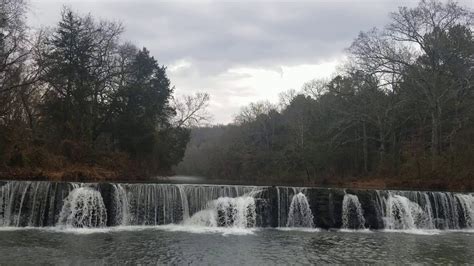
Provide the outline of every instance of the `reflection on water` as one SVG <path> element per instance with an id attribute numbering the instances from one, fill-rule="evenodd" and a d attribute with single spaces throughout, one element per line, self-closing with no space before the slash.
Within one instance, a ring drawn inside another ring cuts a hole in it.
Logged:
<path id="1" fill-rule="evenodd" d="M 348 232 L 334 231 L 309 231 L 266 229 L 245 229 L 234 231 L 222 229 L 213 231 L 205 228 L 171 225 L 154 227 L 123 227 L 92 230 L 88 229 L 60 231 L 52 228 L 44 229 L 0 230 L 0 262 L 5 264 L 40 263 L 48 262 L 57 264 L 72 263 L 88 264 L 93 263 L 109 263 L 113 264 L 136 263 L 255 264 L 331 263 L 348 263 L 352 262 L 375 263 L 471 263 L 474 259 L 474 235 L 470 232 L 440 232 L 428 235 L 396 232 L 371 231 L 372 233 L 352 231 Z"/>

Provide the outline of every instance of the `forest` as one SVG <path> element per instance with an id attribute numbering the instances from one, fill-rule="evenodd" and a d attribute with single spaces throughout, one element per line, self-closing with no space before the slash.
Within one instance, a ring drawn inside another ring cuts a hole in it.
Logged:
<path id="1" fill-rule="evenodd" d="M 183 162 L 177 166 L 178 173 L 245 182 L 293 184 L 345 186 L 450 189 L 472 189 L 474 184 L 474 65 L 473 14 L 470 9 L 452 2 L 422 1 L 414 8 L 401 7 L 390 15 L 390 22 L 384 27 L 361 32 L 347 49 L 347 60 L 330 79 L 318 79 L 307 82 L 300 91 L 291 90 L 280 94 L 280 103 L 258 102 L 243 108 L 230 125 L 194 129 Z"/>
<path id="2" fill-rule="evenodd" d="M 143 178 L 155 175 L 171 174 L 171 167 L 182 159 L 189 137 L 189 127 L 200 121 L 199 115 L 209 100 L 209 95 L 202 93 L 174 98 L 174 90 L 166 73 L 166 67 L 159 64 L 147 48 L 138 48 L 134 44 L 120 40 L 124 29 L 120 23 L 98 20 L 89 15 L 81 15 L 64 6 L 60 20 L 54 27 L 33 31 L 25 24 L 28 5 L 24 0 L 1 0 L 0 5 L 0 169 L 4 178 L 41 178 L 65 180 L 128 179 Z"/>
<path id="3" fill-rule="evenodd" d="M 331 78 L 308 81 L 301 89 L 282 92 L 278 104 L 265 101 L 253 103 L 243 108 L 229 125 L 209 125 L 206 110 L 211 95 L 204 93 L 177 97 L 166 72 L 166 66 L 160 64 L 148 49 L 123 40 L 124 26 L 119 23 L 96 19 L 90 15 L 79 14 L 67 7 L 63 8 L 60 19 L 54 27 L 33 31 L 26 24 L 28 4 L 22 0 L 0 0 L 0 177 L 22 179 L 83 180 L 142 180 L 150 177 L 176 174 L 198 176 L 234 183 L 351 186 L 448 188 L 467 189 L 474 187 L 474 40 L 472 35 L 474 15 L 471 9 L 452 2 L 422 1 L 414 8 L 402 7 L 390 14 L 389 23 L 382 27 L 362 31 L 346 49 L 347 58 Z"/>

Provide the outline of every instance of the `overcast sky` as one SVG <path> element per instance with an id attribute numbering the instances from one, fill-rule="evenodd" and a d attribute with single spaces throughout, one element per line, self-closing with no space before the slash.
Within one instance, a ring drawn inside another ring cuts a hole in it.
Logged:
<path id="1" fill-rule="evenodd" d="M 305 82 L 314 78 L 330 76 L 344 57 L 344 51 L 361 30 L 367 30 L 375 26 L 382 27 L 389 20 L 388 13 L 396 10 L 398 6 L 415 6 L 417 1 L 369 0 L 355 1 L 343 0 L 274 2 L 268 1 L 223 1 L 217 2 L 205 1 L 185 1 L 95 0 L 68 1 L 40 0 L 32 0 L 29 21 L 32 27 L 53 26 L 59 20 L 60 10 L 65 5 L 82 14 L 91 13 L 94 17 L 122 22 L 125 27 L 123 39 L 148 48 L 158 61 L 168 67 L 168 74 L 172 83 L 176 88 L 175 94 L 190 94 L 200 91 L 208 92 L 211 96 L 210 110 L 214 123 L 229 123 L 240 108 L 252 102 L 266 100 L 277 102 L 279 93 L 291 89 L 299 90 Z"/>

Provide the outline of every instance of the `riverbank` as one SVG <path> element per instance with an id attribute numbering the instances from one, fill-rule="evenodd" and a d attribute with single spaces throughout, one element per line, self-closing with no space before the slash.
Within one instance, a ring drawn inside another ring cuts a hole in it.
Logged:
<path id="1" fill-rule="evenodd" d="M 474 179 L 452 178 L 425 178 L 419 179 L 395 177 L 369 177 L 347 178 L 335 178 L 311 181 L 304 180 L 290 181 L 267 179 L 255 179 L 251 181 L 242 179 L 231 180 L 190 176 L 174 176 L 170 173 L 165 174 L 158 176 L 148 176 L 136 171 L 119 172 L 99 167 L 88 167 L 78 166 L 76 167 L 71 167 L 61 170 L 37 170 L 11 169 L 7 171 L 0 171 L 0 180 L 46 181 L 69 182 L 99 182 L 134 183 L 162 183 L 185 184 L 204 184 L 227 185 L 284 186 L 311 187 L 345 188 L 360 189 L 372 189 L 436 191 L 469 192 L 474 191 Z"/>
<path id="2" fill-rule="evenodd" d="M 43 181 L 74 182 L 143 182 L 147 181 L 151 182 L 151 178 L 147 177 L 147 175 L 142 172 L 131 170 L 124 171 L 122 170 L 118 171 L 100 167 L 92 166 L 85 166 L 80 165 L 76 166 L 69 166 L 60 170 L 26 169 L 11 169 L 0 171 L 0 180 Z"/>

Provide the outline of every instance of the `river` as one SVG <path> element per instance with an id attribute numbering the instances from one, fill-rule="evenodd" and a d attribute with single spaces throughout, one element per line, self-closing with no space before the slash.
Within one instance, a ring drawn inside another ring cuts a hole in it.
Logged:
<path id="1" fill-rule="evenodd" d="M 43 263 L 66 264 L 122 264 L 126 263 L 217 264 L 254 264 L 361 263 L 439 263 L 446 264 L 473 263 L 474 256 L 474 195 L 470 193 L 333 189 L 321 188 L 231 186 L 220 185 L 75 183 L 6 181 L 0 183 L 0 264 L 39 264 Z"/>
<path id="2" fill-rule="evenodd" d="M 115 264 L 136 263 L 149 264 L 153 263 L 180 264 L 247 264 L 256 265 L 326 263 L 426 263 L 457 264 L 474 262 L 474 234 L 467 232 L 420 231 L 416 232 L 394 232 L 372 231 L 354 232 L 263 229 L 252 229 L 234 230 L 230 229 L 208 230 L 197 228 L 187 228 L 180 226 L 158 226 L 151 228 L 144 227 L 104 229 L 81 229 L 61 231 L 53 228 L 47 229 L 0 229 L 0 263 L 5 264 L 41 264 L 45 263 L 62 264 Z"/>

